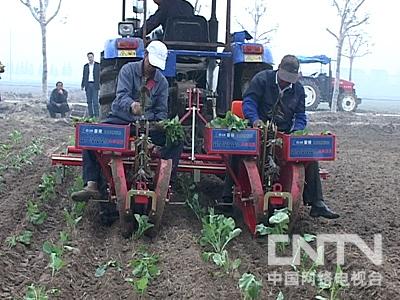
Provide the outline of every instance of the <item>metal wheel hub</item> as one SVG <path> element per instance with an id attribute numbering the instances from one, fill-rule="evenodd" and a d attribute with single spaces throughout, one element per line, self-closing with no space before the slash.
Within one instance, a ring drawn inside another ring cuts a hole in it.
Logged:
<path id="1" fill-rule="evenodd" d="M 305 101 L 305 106 L 308 107 L 312 106 L 315 103 L 316 99 L 316 93 L 314 89 L 312 87 L 304 85 L 306 86 L 304 86 L 305 96 L 306 94 Z"/>

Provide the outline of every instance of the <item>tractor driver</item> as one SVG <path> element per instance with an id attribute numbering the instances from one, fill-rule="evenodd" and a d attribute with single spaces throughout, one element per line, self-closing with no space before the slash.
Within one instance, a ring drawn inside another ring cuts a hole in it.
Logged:
<path id="1" fill-rule="evenodd" d="M 112 105 L 112 114 L 103 122 L 114 124 L 127 124 L 136 122 L 137 120 L 144 119 L 156 122 L 168 118 L 168 82 L 160 70 L 164 70 L 167 57 L 167 47 L 161 41 L 153 41 L 147 46 L 144 58 L 142 61 L 127 63 L 121 68 L 118 78 L 116 97 Z M 90 199 L 104 199 L 104 189 L 105 185 L 100 166 L 93 151 L 83 150 L 83 179 L 86 186 L 82 190 L 72 194 L 73 201 L 87 201 Z M 150 130 L 150 135 L 152 143 L 162 147 L 160 152 L 163 159 L 172 159 L 172 167 L 171 182 L 175 179 L 179 160 L 184 145 L 179 144 L 168 147 L 165 146 L 166 140 L 165 134 L 161 129 Z M 142 108 L 141 102 L 146 104 Z"/>
<path id="2" fill-rule="evenodd" d="M 243 114 L 255 128 L 263 126 L 265 122 L 271 120 L 274 111 L 274 119 L 279 131 L 288 133 L 299 130 L 305 129 L 307 122 L 305 111 L 305 93 L 302 84 L 298 82 L 299 76 L 299 61 L 294 55 L 286 55 L 283 58 L 277 70 L 264 70 L 255 75 L 250 84 L 243 97 Z M 321 182 L 319 174 L 319 166 L 318 162 L 311 162 L 306 165 L 305 172 L 305 185 L 303 195 L 304 202 L 312 207 L 310 213 L 311 217 L 322 217 L 330 219 L 337 219 L 339 215 L 330 210 L 325 203 L 323 198 Z"/>
<path id="3" fill-rule="evenodd" d="M 191 16 L 195 15 L 194 14 L 194 9 L 192 5 L 188 1 L 184 0 L 153 0 L 158 6 L 157 11 L 146 20 L 146 33 L 148 34 L 161 25 L 164 33 L 165 31 L 168 18 Z M 135 35 L 141 37 L 143 34 L 143 27 L 136 31 Z"/>

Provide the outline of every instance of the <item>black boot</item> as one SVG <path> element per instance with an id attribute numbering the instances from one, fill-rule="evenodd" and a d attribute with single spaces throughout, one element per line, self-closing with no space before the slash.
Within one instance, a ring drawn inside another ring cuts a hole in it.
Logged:
<path id="1" fill-rule="evenodd" d="M 312 207 L 310 212 L 310 216 L 313 217 L 323 217 L 329 219 L 336 219 L 340 217 L 339 215 L 328 208 L 324 201 L 318 201 L 314 203 L 313 202 Z"/>

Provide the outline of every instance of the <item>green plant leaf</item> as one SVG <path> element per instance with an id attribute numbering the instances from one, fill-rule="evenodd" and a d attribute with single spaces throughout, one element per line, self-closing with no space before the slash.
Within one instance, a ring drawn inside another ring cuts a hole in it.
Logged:
<path id="1" fill-rule="evenodd" d="M 260 296 L 261 292 L 262 285 L 261 281 L 258 281 L 253 274 L 249 273 L 244 273 L 239 280 L 239 287 L 241 291 L 245 298 L 246 299 L 256 299 Z"/>
<path id="2" fill-rule="evenodd" d="M 17 236 L 16 240 L 21 243 L 25 245 L 30 245 L 31 243 L 32 236 L 32 232 L 28 230 L 24 230 L 19 236 Z"/>
<path id="3" fill-rule="evenodd" d="M 303 238 L 307 243 L 309 243 L 316 240 L 316 235 L 310 234 L 305 234 L 304 233 Z"/>
<path id="4" fill-rule="evenodd" d="M 136 289 L 139 293 L 143 294 L 145 290 L 146 290 L 148 286 L 149 280 L 147 277 L 143 277 L 136 281 L 135 281 L 134 285 Z"/>
<path id="5" fill-rule="evenodd" d="M 282 292 L 283 291 L 280 291 L 277 296 L 276 300 L 284 300 L 284 296 Z"/>
<path id="6" fill-rule="evenodd" d="M 314 299 L 321 300 L 328 300 L 328 298 L 318 295 L 314 297 L 316 298 Z"/>
<path id="7" fill-rule="evenodd" d="M 105 273 L 107 269 L 108 266 L 106 265 L 108 264 L 104 264 L 100 266 L 96 269 L 95 276 L 96 277 L 102 277 Z"/>

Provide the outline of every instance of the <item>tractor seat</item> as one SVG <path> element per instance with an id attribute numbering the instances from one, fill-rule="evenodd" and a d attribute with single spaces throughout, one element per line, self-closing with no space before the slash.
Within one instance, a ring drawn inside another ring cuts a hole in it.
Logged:
<path id="1" fill-rule="evenodd" d="M 195 43 L 209 43 L 209 30 L 207 21 L 204 17 L 195 15 L 196 16 L 192 16 L 168 18 L 166 25 L 163 42 L 164 41 L 169 49 L 178 50 L 195 50 L 199 51 L 204 50 L 210 50 L 206 47 L 200 47 Z M 173 44 L 169 44 L 168 42 L 174 42 Z M 192 45 L 188 45 L 187 43 L 192 43 Z M 182 45 L 178 44 L 183 41 Z"/>
<path id="2" fill-rule="evenodd" d="M 245 119 L 242 108 L 242 100 L 233 100 L 231 106 L 231 112 L 237 116 L 242 119 Z"/>

